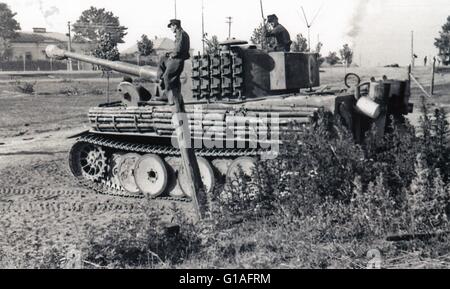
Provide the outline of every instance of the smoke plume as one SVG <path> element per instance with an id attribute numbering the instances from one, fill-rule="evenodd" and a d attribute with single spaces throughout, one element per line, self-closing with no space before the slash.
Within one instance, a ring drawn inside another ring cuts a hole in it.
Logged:
<path id="1" fill-rule="evenodd" d="M 358 3 L 351 19 L 350 24 L 349 31 L 348 29 L 347 35 L 353 39 L 355 39 L 360 33 L 363 22 L 366 17 L 367 13 L 368 3 L 369 5 L 370 0 L 358 0 Z"/>
<path id="2" fill-rule="evenodd" d="M 47 24 L 48 25 L 52 27 L 54 27 L 53 26 L 49 18 L 54 15 L 59 14 L 60 10 L 55 6 L 53 6 L 49 8 L 48 9 L 44 7 L 44 4 L 42 0 L 39 0 L 38 2 L 40 11 L 44 18 Z"/>

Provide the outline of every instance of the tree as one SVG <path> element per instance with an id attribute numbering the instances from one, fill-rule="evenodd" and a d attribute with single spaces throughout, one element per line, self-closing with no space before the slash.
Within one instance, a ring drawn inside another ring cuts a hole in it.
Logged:
<path id="1" fill-rule="evenodd" d="M 320 67 L 325 61 L 325 58 L 321 55 L 321 51 L 323 46 L 323 43 L 322 42 L 318 42 L 316 46 L 316 52 L 318 55 L 318 62 Z"/>
<path id="2" fill-rule="evenodd" d="M 329 52 L 329 55 L 325 58 L 326 62 L 332 66 L 333 66 L 339 62 L 340 58 L 338 57 L 336 52 Z"/>
<path id="3" fill-rule="evenodd" d="M 346 44 L 342 47 L 344 48 L 340 50 L 341 59 L 344 60 L 348 68 L 352 63 L 353 61 L 353 50 L 350 48 L 348 44 Z"/>
<path id="4" fill-rule="evenodd" d="M 442 62 L 446 65 L 450 64 L 450 15 L 447 19 L 447 23 L 445 23 L 442 27 L 442 31 L 438 32 L 440 33 L 440 37 L 435 39 L 435 45 L 439 50 L 439 56 L 442 60 Z"/>
<path id="5" fill-rule="evenodd" d="M 209 54 L 215 54 L 219 52 L 220 52 L 220 46 L 219 42 L 218 37 L 214 35 L 211 39 L 205 39 L 206 47 L 206 53 Z"/>
<path id="6" fill-rule="evenodd" d="M 273 47 L 276 45 L 276 41 L 274 37 L 265 37 L 265 33 L 266 29 L 263 24 L 261 24 L 256 28 L 255 28 L 251 37 L 250 40 L 252 44 L 264 46 Z"/>
<path id="7" fill-rule="evenodd" d="M 266 38 L 264 34 L 265 29 L 262 23 L 257 28 L 255 28 L 252 35 L 250 40 L 252 44 L 259 45 L 260 45 L 266 42 Z"/>
<path id="8" fill-rule="evenodd" d="M 146 35 L 142 35 L 141 38 L 141 40 L 137 42 L 138 47 L 139 55 L 144 56 L 148 56 L 152 54 L 154 50 L 154 45 L 152 41 Z"/>
<path id="9" fill-rule="evenodd" d="M 102 36 L 108 34 L 111 36 L 111 40 L 116 43 L 124 43 L 123 38 L 127 34 L 126 30 L 129 29 L 120 25 L 119 17 L 114 16 L 113 12 L 107 11 L 103 8 L 99 9 L 91 6 L 90 9 L 83 11 L 80 17 L 74 25 L 74 40 L 79 41 L 87 40 L 94 43 L 100 42 Z"/>
<path id="10" fill-rule="evenodd" d="M 120 54 L 117 47 L 117 43 L 116 43 L 113 35 L 109 33 L 104 33 L 100 38 L 99 42 L 93 52 L 94 56 L 98 58 L 114 61 L 120 60 Z"/>
<path id="11" fill-rule="evenodd" d="M 10 40 L 16 38 L 18 35 L 17 31 L 21 29 L 20 24 L 13 18 L 18 14 L 13 12 L 12 12 L 8 5 L 4 3 L 0 3 L 0 59 L 4 59 L 7 55 L 10 47 Z"/>
<path id="12" fill-rule="evenodd" d="M 296 37 L 296 41 L 293 41 L 292 47 L 292 51 L 295 52 L 308 52 L 308 44 L 307 40 L 302 34 L 298 34 Z"/>
<path id="13" fill-rule="evenodd" d="M 105 33 L 101 35 L 96 47 L 93 52 L 94 56 L 98 58 L 114 61 L 120 60 L 120 54 L 117 47 L 117 43 L 115 37 L 110 33 Z M 107 101 L 109 104 L 110 100 L 110 78 L 112 71 L 109 69 L 102 67 L 103 74 L 107 76 L 107 89 L 106 87 Z"/>

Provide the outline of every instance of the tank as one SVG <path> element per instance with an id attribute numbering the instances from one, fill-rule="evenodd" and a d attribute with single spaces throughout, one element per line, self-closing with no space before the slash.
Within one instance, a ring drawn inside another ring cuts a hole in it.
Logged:
<path id="1" fill-rule="evenodd" d="M 249 176 L 258 159 L 276 157 L 282 143 L 279 139 L 279 134 L 292 129 L 291 124 L 309 125 L 316 121 L 320 112 L 330 112 L 352 131 L 357 142 L 361 142 L 366 131 L 375 124 L 380 135 L 384 134 L 389 117 L 400 118 L 413 111 L 409 101 L 409 80 L 380 80 L 361 84 L 359 78 L 353 86 L 338 92 L 313 90 L 321 85 L 317 54 L 304 53 L 267 52 L 241 42 L 230 41 L 223 44 L 221 51 L 214 54 L 196 55 L 186 62 L 186 67 L 182 79 L 182 90 L 186 112 L 184 125 L 197 158 L 202 180 L 207 193 L 211 193 L 218 184 L 232 184 L 240 172 Z M 156 84 L 151 87 L 137 86 L 129 82 L 122 82 L 117 90 L 121 97 L 120 102 L 102 104 L 89 110 L 90 130 L 76 136 L 77 140 L 70 152 L 69 161 L 72 173 L 82 184 L 103 194 L 128 197 L 190 201 L 189 180 L 183 166 L 175 132 L 177 123 L 174 119 L 174 108 L 167 103 L 153 100 L 161 91 Z M 141 67 L 124 63 L 108 61 L 65 51 L 50 45 L 46 51 L 49 57 L 62 59 L 69 58 L 101 66 L 122 73 L 156 82 L 157 73 L 154 67 Z"/>

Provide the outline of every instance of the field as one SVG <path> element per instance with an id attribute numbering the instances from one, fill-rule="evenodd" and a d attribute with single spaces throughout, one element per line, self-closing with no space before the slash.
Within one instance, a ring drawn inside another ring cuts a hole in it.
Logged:
<path id="1" fill-rule="evenodd" d="M 373 248 L 381 251 L 384 257 L 383 266 L 387 268 L 409 267 L 422 268 L 448 268 L 450 264 L 449 239 L 395 244 L 382 238 L 373 238 L 364 241 L 333 239 L 318 241 L 320 228 L 314 227 L 314 219 L 309 222 L 284 221 L 283 226 L 274 226 L 271 219 L 260 219 L 242 223 L 213 232 L 208 224 L 202 224 L 201 229 L 192 227 L 180 212 L 190 210 L 189 204 L 176 206 L 168 202 L 156 207 L 145 200 L 125 199 L 95 195 L 78 187 L 68 171 L 67 154 L 74 140 L 67 137 L 88 129 L 87 114 L 88 108 L 106 101 L 106 82 L 101 79 L 23 80 L 21 84 L 36 82 L 32 92 L 23 93 L 15 82 L 3 79 L 0 86 L 0 268 L 57 268 L 67 266 L 67 262 L 61 261 L 71 249 L 80 250 L 82 262 L 75 267 L 101 267 L 212 268 L 365 268 L 369 260 L 366 253 Z M 356 72 L 366 81 L 373 76 L 379 79 L 383 76 L 404 79 L 407 73 L 405 68 L 354 68 L 347 71 L 342 68 L 324 69 L 321 75 L 321 83 L 340 88 L 346 72 Z M 430 107 L 443 107 L 446 111 L 450 103 L 450 74 L 436 74 L 436 96 L 427 100 Z M 161 220 L 170 221 L 173 217 L 182 225 L 182 233 L 174 239 L 159 233 L 158 224 Z M 415 113 L 409 117 L 412 124 L 418 125 L 421 90 L 413 84 L 413 101 L 415 105 Z M 418 80 L 428 89 L 430 78 L 429 69 L 419 68 L 413 71 Z M 139 258 L 128 257 L 130 247 Z M 111 86 L 111 92 L 118 83 L 118 79 L 113 79 Z M 100 261 L 93 258 L 95 254 L 103 256 Z M 207 244 L 212 240 L 218 244 L 212 246 Z M 116 97 L 112 91 L 111 101 Z"/>

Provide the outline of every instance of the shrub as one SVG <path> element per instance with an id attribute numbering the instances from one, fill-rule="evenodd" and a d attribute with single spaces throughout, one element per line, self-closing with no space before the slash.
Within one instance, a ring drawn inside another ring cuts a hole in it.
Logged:
<path id="1" fill-rule="evenodd" d="M 63 88 L 59 91 L 59 95 L 60 94 L 68 96 L 76 96 L 80 94 L 80 90 L 75 86 L 71 85 L 73 86 L 68 86 Z"/>
<path id="2" fill-rule="evenodd" d="M 448 220 L 446 210 L 447 205 L 450 200 L 449 188 L 444 183 L 439 172 L 435 172 L 436 177 L 434 179 L 430 179 L 430 170 L 426 167 L 425 162 L 419 154 L 415 167 L 416 177 L 412 183 L 410 189 L 406 193 L 407 209 L 409 220 L 410 233 L 431 233 L 439 229 L 448 227 Z"/>
<path id="3" fill-rule="evenodd" d="M 321 115 L 316 124 L 308 127 L 298 126 L 291 127 L 292 133 L 287 133 L 282 136 L 284 145 L 278 159 L 259 162 L 254 173 L 253 181 L 258 190 L 248 191 L 248 180 L 242 179 L 235 187 L 233 203 L 221 203 L 221 211 L 229 211 L 231 216 L 240 208 L 245 211 L 247 219 L 276 215 L 280 216 L 280 223 L 302 220 L 308 222 L 313 220 L 319 229 L 321 238 L 330 239 L 374 238 L 396 233 L 419 232 L 432 232 L 439 228 L 448 227 L 446 211 L 449 203 L 449 186 L 447 177 L 449 157 L 447 142 L 448 126 L 445 113 L 438 109 L 432 117 L 424 110 L 421 124 L 423 132 L 422 136 L 416 136 L 416 130 L 406 121 L 400 122 L 390 119 L 387 132 L 383 138 L 379 138 L 375 130 L 369 132 L 363 145 L 355 144 L 350 133 L 326 114 Z M 422 162 L 416 161 L 419 155 Z"/>
<path id="4" fill-rule="evenodd" d="M 199 250 L 200 241 L 196 230 L 191 223 L 181 220 L 181 231 L 168 233 L 161 228 L 160 219 L 161 214 L 152 210 L 138 219 L 114 219 L 111 223 L 104 227 L 88 227 L 86 233 L 86 238 L 87 242 L 84 249 L 86 260 L 98 265 L 110 268 L 153 268 L 157 266 L 163 266 L 168 267 L 183 261 Z"/>
<path id="5" fill-rule="evenodd" d="M 26 94 L 33 94 L 35 91 L 34 86 L 35 88 L 36 82 L 32 83 L 28 82 L 25 82 L 17 81 L 15 85 L 18 90 L 19 91 Z"/>

